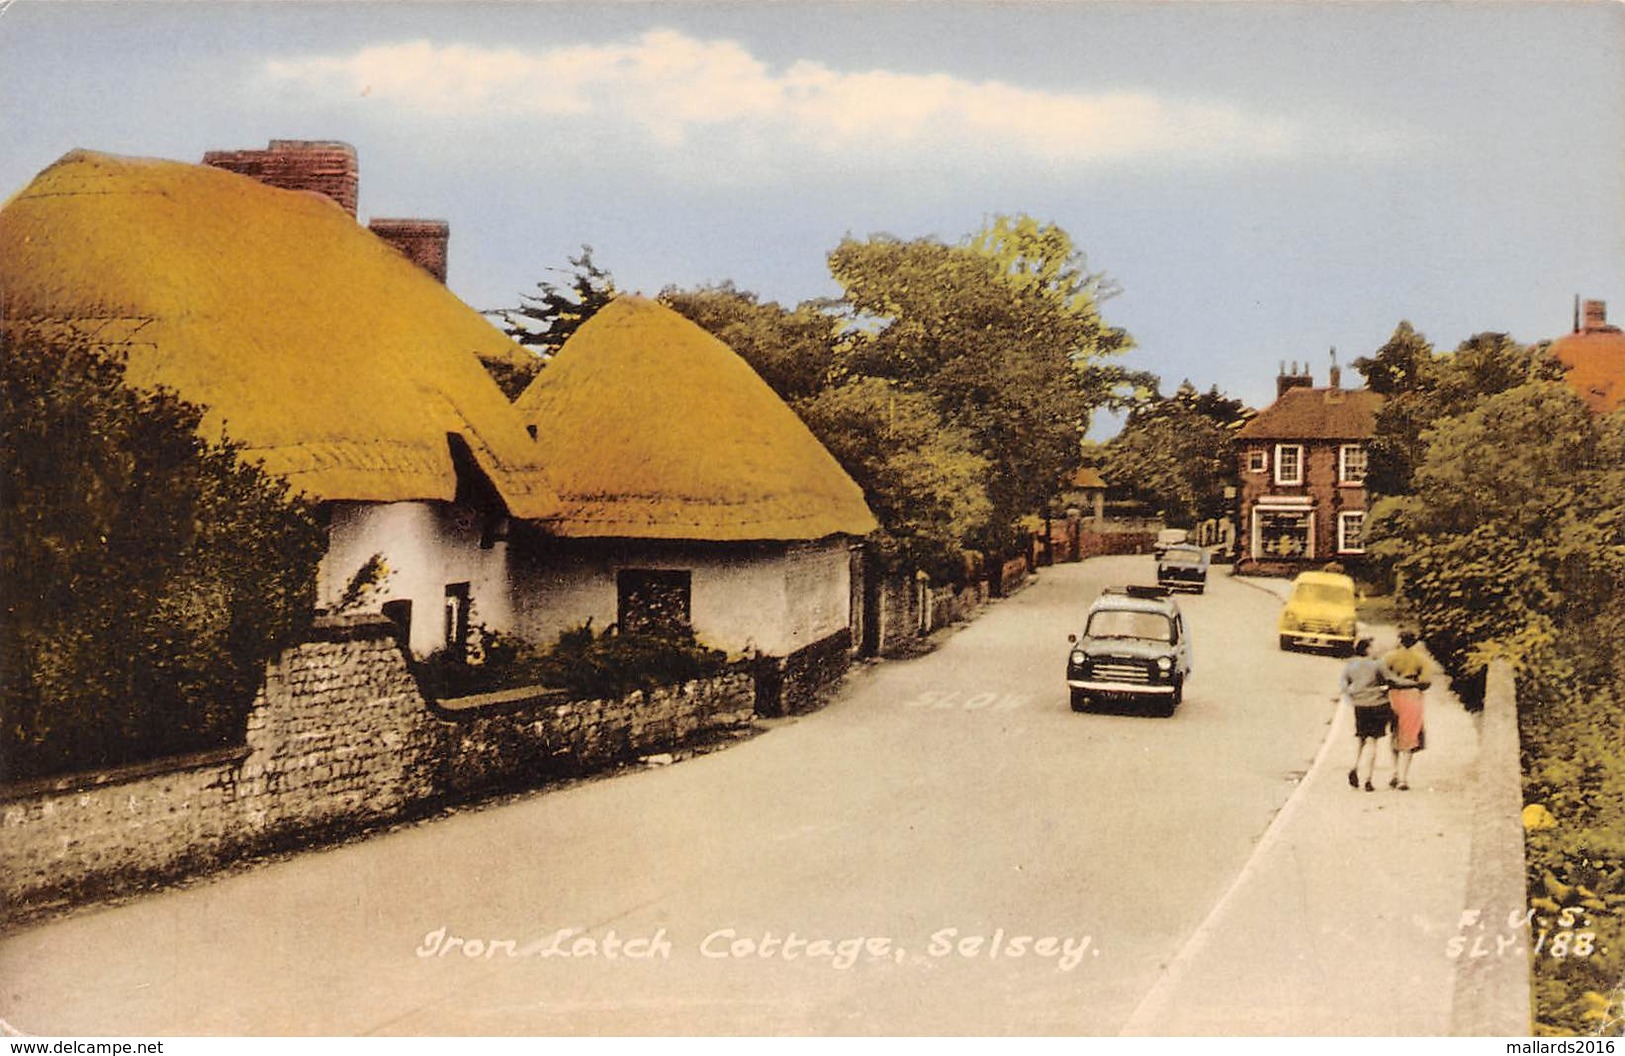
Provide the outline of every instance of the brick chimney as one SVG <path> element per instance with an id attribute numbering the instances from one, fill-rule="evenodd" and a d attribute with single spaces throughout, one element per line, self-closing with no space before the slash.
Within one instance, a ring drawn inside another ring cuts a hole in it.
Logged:
<path id="1" fill-rule="evenodd" d="M 1341 389 L 1341 368 L 1337 361 L 1337 351 L 1334 345 L 1330 351 L 1331 364 L 1329 369 L 1328 382 L 1328 387 L 1333 390 Z"/>
<path id="2" fill-rule="evenodd" d="M 374 218 L 369 221 L 369 230 L 390 244 L 442 283 L 446 283 L 449 235 L 449 223 L 440 220 L 393 218 Z"/>
<path id="3" fill-rule="evenodd" d="M 1608 329 L 1606 318 L 1606 302 L 1599 300 L 1584 300 L 1582 308 L 1582 321 L 1577 330 L 1587 332 L 1599 331 Z"/>
<path id="4" fill-rule="evenodd" d="M 1291 389 L 1301 387 L 1309 388 L 1313 386 L 1312 377 L 1306 364 L 1301 366 L 1294 360 L 1291 370 L 1288 374 L 1286 363 L 1282 361 L 1277 380 L 1277 400 Z"/>
<path id="5" fill-rule="evenodd" d="M 271 140 L 267 150 L 222 150 L 205 152 L 202 163 L 248 176 L 273 187 L 319 193 L 338 203 L 354 218 L 357 212 L 358 184 L 358 165 L 355 150 L 347 144 L 335 141 L 289 140 Z"/>

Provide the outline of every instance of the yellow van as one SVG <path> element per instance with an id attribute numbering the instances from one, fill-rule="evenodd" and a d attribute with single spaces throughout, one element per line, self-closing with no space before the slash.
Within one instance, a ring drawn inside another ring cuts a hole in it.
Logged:
<path id="1" fill-rule="evenodd" d="M 1292 593 L 1280 615 L 1278 625 L 1280 649 L 1287 650 L 1300 646 L 1332 649 L 1342 655 L 1351 655 L 1357 632 L 1355 585 L 1351 577 L 1340 573 L 1311 571 L 1302 573 L 1294 581 Z"/>

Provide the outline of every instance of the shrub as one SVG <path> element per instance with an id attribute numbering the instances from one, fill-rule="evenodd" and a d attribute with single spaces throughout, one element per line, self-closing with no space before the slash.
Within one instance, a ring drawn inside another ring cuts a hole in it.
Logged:
<path id="1" fill-rule="evenodd" d="M 246 716 L 270 659 L 302 634 L 313 611 L 315 573 L 325 535 L 312 507 L 291 494 L 286 483 L 243 461 L 238 444 L 203 440 L 197 432 L 204 411 L 167 389 L 137 390 L 126 386 L 123 352 L 80 337 L 0 324 L 0 644 L 0 770 L 14 780 L 113 766 L 242 742 Z"/>
<path id="2" fill-rule="evenodd" d="M 552 651 L 537 664 L 547 684 L 564 688 L 583 698 L 615 698 L 636 691 L 718 675 L 727 665 L 726 653 L 701 646 L 691 634 L 617 634 L 595 635 L 589 624 L 561 633 Z"/>
<path id="3" fill-rule="evenodd" d="M 476 626 L 462 656 L 451 650 L 438 651 L 414 666 L 421 689 L 432 699 L 443 699 L 535 685 L 565 690 L 578 699 L 612 699 L 632 692 L 716 676 L 727 667 L 726 653 L 702 646 L 690 635 L 625 634 L 595 635 L 589 623 L 561 633 L 551 650 L 539 650 L 516 638 Z"/>

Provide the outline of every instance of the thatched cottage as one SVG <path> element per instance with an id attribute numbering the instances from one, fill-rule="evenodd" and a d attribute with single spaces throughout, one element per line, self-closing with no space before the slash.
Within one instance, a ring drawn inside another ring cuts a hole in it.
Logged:
<path id="1" fill-rule="evenodd" d="M 506 528 L 511 518 L 548 518 L 557 508 L 537 444 L 477 359 L 514 356 L 513 343 L 388 240 L 358 225 L 354 217 L 354 154 L 341 144 L 277 142 L 256 161 L 286 187 L 298 187 L 304 162 L 316 159 L 321 193 L 285 189 L 218 167 L 72 151 L 0 208 L 0 304 L 9 320 L 82 329 L 128 347 L 128 381 L 139 386 L 165 385 L 208 410 L 202 429 L 246 444 L 246 454 L 326 506 L 331 534 L 318 585 L 320 602 L 332 606 L 373 554 L 381 554 L 388 574 L 368 600 L 408 626 L 410 646 L 419 655 L 461 640 L 472 617 L 498 629 L 515 623 Z"/>
<path id="2" fill-rule="evenodd" d="M 665 626 L 689 627 L 704 644 L 727 650 L 789 659 L 808 651 L 849 654 L 853 627 L 854 543 L 877 527 L 861 490 L 799 419 L 741 357 L 697 325 L 654 300 L 622 295 L 581 326 L 515 404 L 544 447 L 561 506 L 549 523 L 552 546 L 524 548 L 517 565 L 519 622 L 527 637 L 545 641 L 590 617 L 599 630 L 613 624 L 628 630 Z"/>

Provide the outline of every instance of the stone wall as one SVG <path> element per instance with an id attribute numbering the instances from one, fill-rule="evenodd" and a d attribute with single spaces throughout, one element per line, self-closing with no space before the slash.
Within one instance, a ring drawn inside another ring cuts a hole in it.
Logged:
<path id="1" fill-rule="evenodd" d="M 244 746 L 110 770 L 0 788 L 0 919 L 15 919 L 52 904 L 126 892 L 148 883 L 207 870 L 242 855 L 276 850 L 361 830 L 480 793 L 530 787 L 750 725 L 755 709 L 751 673 L 737 668 L 715 678 L 608 701 L 566 701 L 557 693 L 496 694 L 432 705 L 421 696 L 388 620 L 369 616 L 323 619 L 311 641 L 284 652 L 250 711 Z"/>
<path id="2" fill-rule="evenodd" d="M 764 656 L 757 659 L 754 666 L 755 708 L 759 715 L 775 717 L 812 711 L 822 705 L 827 689 L 842 677 L 851 666 L 852 642 L 850 631 L 844 630 L 782 658 Z"/>

